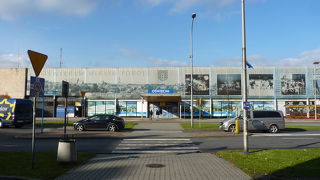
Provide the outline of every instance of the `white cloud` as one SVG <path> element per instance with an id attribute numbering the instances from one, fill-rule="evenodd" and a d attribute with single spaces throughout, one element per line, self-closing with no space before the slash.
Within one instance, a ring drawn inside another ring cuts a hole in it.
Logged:
<path id="1" fill-rule="evenodd" d="M 247 61 L 251 63 L 254 67 L 273 66 L 296 66 L 294 67 L 301 66 L 312 66 L 313 62 L 318 61 L 320 61 L 320 48 L 316 48 L 318 49 L 304 51 L 297 57 L 291 57 L 280 59 L 269 59 L 263 56 L 259 55 L 251 55 L 247 57 Z M 242 56 L 238 56 L 236 57 L 227 58 L 223 59 L 216 64 L 214 65 L 217 66 L 238 67 L 242 65 Z"/>
<path id="2" fill-rule="evenodd" d="M 148 56 L 144 56 L 137 54 L 137 53 L 127 49 L 119 49 L 119 52 L 124 55 L 130 57 L 136 58 L 137 59 L 144 60 L 153 65 L 159 67 L 183 67 L 188 66 L 188 63 L 182 61 L 172 60 L 165 59 Z"/>
<path id="3" fill-rule="evenodd" d="M 305 52 L 300 53 L 299 57 L 291 57 L 283 59 L 279 61 L 279 64 L 283 66 L 308 66 L 312 65 L 314 61 L 320 61 L 320 48 L 316 48 L 318 49 L 303 51 Z"/>
<path id="4" fill-rule="evenodd" d="M 11 20 L 16 19 L 22 16 L 37 13 L 48 13 L 68 15 L 84 16 L 91 12 L 96 6 L 98 0 L 0 0 L 0 18 L 7 20 Z"/>
<path id="5" fill-rule="evenodd" d="M 160 58 L 148 57 L 148 59 L 150 62 L 156 66 L 161 67 L 183 67 L 188 66 L 188 63 L 183 62 L 179 61 L 176 61 L 168 60 Z"/>
<path id="6" fill-rule="evenodd" d="M 2 54 L 4 55 L 0 55 L 0 67 L 3 68 L 16 68 L 21 67 L 19 68 L 26 67 L 30 67 L 30 63 L 26 57 L 21 56 L 14 54 Z"/>

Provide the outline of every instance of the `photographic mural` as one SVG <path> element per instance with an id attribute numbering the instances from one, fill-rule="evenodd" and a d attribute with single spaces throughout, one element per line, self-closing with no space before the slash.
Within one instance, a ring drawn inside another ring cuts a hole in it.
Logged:
<path id="1" fill-rule="evenodd" d="M 282 74 L 281 79 L 281 91 L 282 95 L 305 95 L 306 93 L 306 87 L 305 74 Z"/>
<path id="2" fill-rule="evenodd" d="M 209 74 L 194 74 L 193 77 L 193 95 L 209 95 Z M 186 90 L 186 95 L 191 95 L 191 85 L 190 87 L 191 81 L 191 76 L 190 74 L 186 74 L 185 76 Z"/>
<path id="3" fill-rule="evenodd" d="M 217 77 L 217 88 L 218 86 L 217 94 L 220 95 L 241 95 L 241 75 L 239 74 L 218 74 Z"/>
<path id="4" fill-rule="evenodd" d="M 252 96 L 273 96 L 274 94 L 274 85 L 273 74 L 249 74 L 249 95 Z"/>
<path id="5" fill-rule="evenodd" d="M 317 96 L 318 95 L 320 94 L 320 80 L 316 79 L 318 80 L 313 80 L 313 88 L 314 88 L 317 90 L 315 91 Z"/>

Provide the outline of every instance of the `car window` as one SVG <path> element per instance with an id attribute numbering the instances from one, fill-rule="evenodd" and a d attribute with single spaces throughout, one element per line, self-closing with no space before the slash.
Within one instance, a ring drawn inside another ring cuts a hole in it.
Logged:
<path id="1" fill-rule="evenodd" d="M 108 115 L 106 115 L 105 119 L 107 120 L 111 120 L 112 118 L 112 116 Z"/>
<path id="2" fill-rule="evenodd" d="M 96 115 L 96 116 L 89 117 L 88 119 L 91 120 L 96 120 L 94 121 L 99 120 L 101 119 L 101 117 Z"/>
<path id="3" fill-rule="evenodd" d="M 272 118 L 277 117 L 281 117 L 280 113 L 275 111 L 254 111 L 253 114 L 254 118 L 261 118 L 270 117 Z"/>

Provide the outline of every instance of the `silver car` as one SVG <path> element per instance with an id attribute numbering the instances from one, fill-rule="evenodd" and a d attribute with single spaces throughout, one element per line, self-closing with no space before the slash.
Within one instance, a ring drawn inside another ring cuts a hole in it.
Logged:
<path id="1" fill-rule="evenodd" d="M 267 130 L 272 133 L 276 133 L 280 130 L 285 128 L 285 124 L 284 117 L 282 111 L 268 110 L 251 110 L 253 111 L 248 111 L 247 118 L 248 116 L 248 130 Z M 243 120 L 242 113 L 240 113 L 240 115 L 236 117 L 224 119 L 220 124 L 220 129 L 225 131 L 234 132 L 235 132 L 235 120 L 238 119 L 239 123 L 239 129 L 242 130 L 243 128 Z"/>

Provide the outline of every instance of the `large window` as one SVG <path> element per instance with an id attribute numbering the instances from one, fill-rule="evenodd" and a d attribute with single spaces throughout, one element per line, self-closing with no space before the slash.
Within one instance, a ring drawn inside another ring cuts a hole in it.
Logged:
<path id="1" fill-rule="evenodd" d="M 115 114 L 115 105 L 114 101 L 89 101 L 88 104 L 88 116 L 91 116 L 97 114 Z"/>
<path id="2" fill-rule="evenodd" d="M 118 112 L 119 116 L 138 116 L 137 113 L 137 101 L 121 101 L 119 102 L 118 103 L 118 110 L 119 110 Z"/>

